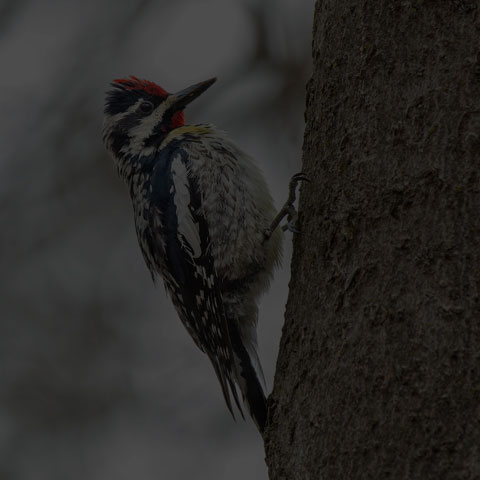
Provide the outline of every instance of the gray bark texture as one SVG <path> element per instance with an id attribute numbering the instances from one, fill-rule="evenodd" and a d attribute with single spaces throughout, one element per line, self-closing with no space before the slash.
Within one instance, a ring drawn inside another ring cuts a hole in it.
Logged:
<path id="1" fill-rule="evenodd" d="M 290 289 L 265 439 L 266 457 L 271 480 L 343 479 L 480 479 L 480 46 L 480 7 L 478 1 L 425 1 L 318 0 L 315 9 L 313 44 L 313 74 L 308 86 L 303 168 L 313 182 L 302 186 L 299 223 L 301 234 L 295 236 Z"/>

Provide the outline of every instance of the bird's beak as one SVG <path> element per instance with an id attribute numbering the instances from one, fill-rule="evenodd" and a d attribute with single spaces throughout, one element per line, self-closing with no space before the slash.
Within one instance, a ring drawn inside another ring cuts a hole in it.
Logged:
<path id="1" fill-rule="evenodd" d="M 216 77 L 204 81 L 196 84 L 195 84 L 180 91 L 173 94 L 172 95 L 175 99 L 173 103 L 175 109 L 180 110 L 194 100 L 209 88 L 216 81 Z"/>

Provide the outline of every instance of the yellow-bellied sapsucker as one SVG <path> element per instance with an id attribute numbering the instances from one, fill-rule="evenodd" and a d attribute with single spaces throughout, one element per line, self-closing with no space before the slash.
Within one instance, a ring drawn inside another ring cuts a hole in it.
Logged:
<path id="1" fill-rule="evenodd" d="M 215 82 L 215 78 L 199 83 L 175 94 L 170 94 L 154 83 L 133 77 L 113 81 L 106 98 L 103 141 L 115 160 L 120 175 L 128 186 L 133 206 L 137 236 L 144 258 L 154 280 L 160 275 L 182 321 L 198 347 L 208 355 L 220 383 L 228 408 L 233 415 L 230 393 L 241 412 L 235 383 L 238 387 L 251 415 L 262 433 L 267 415 L 265 395 L 261 383 L 263 376 L 256 350 L 257 299 L 268 286 L 274 269 L 281 257 L 281 231 L 276 227 L 286 214 L 291 221 L 288 227 L 293 231 L 295 189 L 297 180 L 305 180 L 303 173 L 293 177 L 290 187 L 290 198 L 277 216 L 264 177 L 252 158 L 245 154 L 222 133 L 210 125 L 185 125 L 183 109 Z"/>

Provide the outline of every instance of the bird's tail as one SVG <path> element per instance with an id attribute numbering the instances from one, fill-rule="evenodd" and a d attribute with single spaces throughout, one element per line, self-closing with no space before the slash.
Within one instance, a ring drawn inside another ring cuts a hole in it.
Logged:
<path id="1" fill-rule="evenodd" d="M 229 327 L 230 338 L 233 351 L 235 356 L 236 370 L 236 379 L 242 393 L 244 403 L 246 404 L 252 418 L 261 433 L 263 434 L 267 418 L 267 409 L 265 393 L 262 386 L 263 374 L 255 349 L 255 345 L 246 345 L 242 338 L 236 322 L 230 322 Z"/>

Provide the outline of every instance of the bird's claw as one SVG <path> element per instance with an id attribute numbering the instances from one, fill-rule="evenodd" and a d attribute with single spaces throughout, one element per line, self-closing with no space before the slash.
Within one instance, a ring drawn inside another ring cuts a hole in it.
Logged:
<path id="1" fill-rule="evenodd" d="M 298 234 L 301 234 L 301 231 L 295 228 L 295 224 L 290 222 L 289 222 L 281 227 L 284 232 L 287 231 Z"/>
<path id="2" fill-rule="evenodd" d="M 299 181 L 306 181 L 310 183 L 311 183 L 311 181 L 306 173 L 302 172 L 298 172 L 300 173 L 295 174 L 291 177 L 290 184 L 293 182 L 299 183 L 297 182 Z"/>
<path id="3" fill-rule="evenodd" d="M 287 215 L 287 223 L 281 227 L 284 232 L 288 230 L 289 231 L 293 233 L 302 233 L 297 229 L 295 227 L 296 223 L 298 215 L 298 214 L 294 206 L 295 205 L 289 205 Z"/>
<path id="4" fill-rule="evenodd" d="M 296 190 L 297 186 L 300 181 L 305 181 L 309 183 L 311 183 L 310 179 L 309 178 L 305 173 L 301 172 L 299 172 L 291 177 L 289 184 L 289 195 L 288 199 L 286 203 L 286 207 L 287 205 L 292 206 L 296 199 Z"/>
<path id="5" fill-rule="evenodd" d="M 295 226 L 298 215 L 294 205 L 296 198 L 296 189 L 299 182 L 302 181 L 311 182 L 307 175 L 303 172 L 299 172 L 291 177 L 289 184 L 289 195 L 287 201 L 274 219 L 269 229 L 265 230 L 265 240 L 268 240 L 273 232 L 284 218 L 287 217 L 287 224 L 281 227 L 283 231 L 290 231 L 294 233 L 301 233 Z"/>

